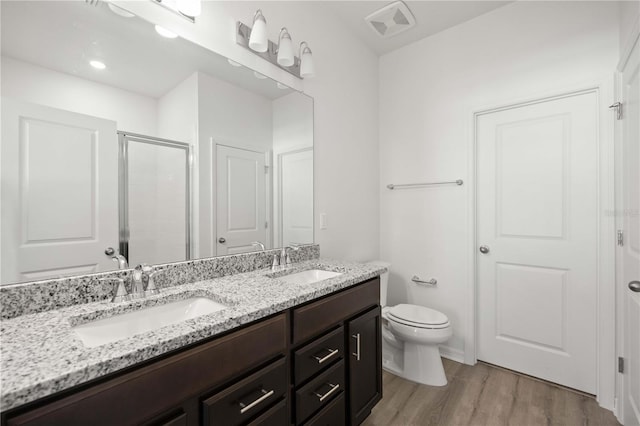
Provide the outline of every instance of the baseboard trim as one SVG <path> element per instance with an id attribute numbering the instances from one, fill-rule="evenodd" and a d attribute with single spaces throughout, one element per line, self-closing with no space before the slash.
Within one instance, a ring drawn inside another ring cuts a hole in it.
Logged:
<path id="1" fill-rule="evenodd" d="M 439 346 L 441 356 L 450 360 L 461 363 L 465 363 L 464 355 L 464 351 L 444 345 Z"/>

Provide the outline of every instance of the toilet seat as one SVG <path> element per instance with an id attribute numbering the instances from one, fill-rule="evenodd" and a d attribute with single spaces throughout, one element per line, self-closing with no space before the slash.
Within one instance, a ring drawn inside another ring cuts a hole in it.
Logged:
<path id="1" fill-rule="evenodd" d="M 421 306 L 408 304 L 400 304 L 387 310 L 387 319 L 394 322 L 417 328 L 432 329 L 442 329 L 450 326 L 449 321 L 446 315 L 436 310 Z"/>

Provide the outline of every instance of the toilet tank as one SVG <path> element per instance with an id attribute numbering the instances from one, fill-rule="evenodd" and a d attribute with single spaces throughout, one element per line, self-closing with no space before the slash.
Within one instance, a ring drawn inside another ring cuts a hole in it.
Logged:
<path id="1" fill-rule="evenodd" d="M 388 283 L 389 277 L 389 272 L 391 264 L 387 262 L 379 260 L 368 262 L 368 264 L 386 267 L 388 271 L 380 275 L 380 306 L 386 306 L 387 300 Z"/>

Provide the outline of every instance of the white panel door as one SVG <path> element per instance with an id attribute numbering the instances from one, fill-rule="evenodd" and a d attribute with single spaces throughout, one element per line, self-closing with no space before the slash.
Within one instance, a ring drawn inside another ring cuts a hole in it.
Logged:
<path id="1" fill-rule="evenodd" d="M 622 227 L 624 231 L 625 241 L 619 252 L 622 270 L 620 275 L 623 294 L 624 327 L 625 331 L 623 346 L 626 365 L 623 377 L 623 417 L 625 426 L 640 425 L 640 291 L 640 240 L 640 72 L 640 42 L 636 44 L 622 75 L 623 95 L 622 176 L 622 208 L 623 216 Z"/>
<path id="2" fill-rule="evenodd" d="M 265 166 L 265 154 L 221 145 L 217 145 L 217 255 L 232 254 L 256 250 L 258 249 L 250 244 L 256 240 L 266 245 L 266 189 Z"/>
<path id="3" fill-rule="evenodd" d="M 480 115 L 477 121 L 477 242 L 484 253 L 477 251 L 478 283 L 478 359 L 590 393 L 596 392 L 597 185 L 597 93 L 589 92 L 551 99 Z"/>
<path id="4" fill-rule="evenodd" d="M 118 213 L 117 208 L 118 148 L 115 122 L 38 105 L 2 98 L 2 204 L 1 223 L 2 245 L 2 283 L 44 279 L 72 274 L 87 273 L 114 269 L 118 266 L 103 252 L 108 247 L 118 248 Z"/>
<path id="5" fill-rule="evenodd" d="M 282 235 L 280 240 L 282 246 L 313 243 L 313 148 L 306 149 L 283 153 L 279 155 L 280 206 Z"/>

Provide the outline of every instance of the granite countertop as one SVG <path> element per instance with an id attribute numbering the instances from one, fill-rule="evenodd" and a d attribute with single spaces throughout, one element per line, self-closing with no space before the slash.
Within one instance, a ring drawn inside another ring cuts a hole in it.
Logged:
<path id="1" fill-rule="evenodd" d="M 269 268 L 166 288 L 158 295 L 133 301 L 116 303 L 105 301 L 72 306 L 0 321 L 1 350 L 1 384 L 0 409 L 4 411 L 72 387 L 210 337 L 380 275 L 386 269 L 382 266 L 323 259 L 316 259 L 293 264 L 286 271 L 272 272 Z M 70 327 L 89 321 L 135 310 L 142 306 L 151 306 L 201 295 L 228 306 L 227 309 L 161 328 L 157 330 L 93 348 L 86 348 Z M 294 285 L 278 280 L 278 276 L 315 268 L 340 272 L 340 276 L 310 284 Z"/>

